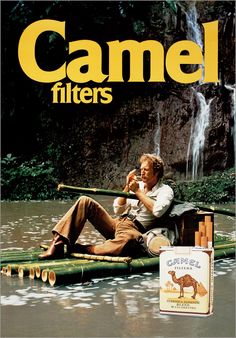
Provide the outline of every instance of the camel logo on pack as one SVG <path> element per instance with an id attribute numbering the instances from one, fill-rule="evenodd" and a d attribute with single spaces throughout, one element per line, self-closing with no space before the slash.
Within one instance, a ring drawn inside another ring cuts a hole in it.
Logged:
<path id="1" fill-rule="evenodd" d="M 192 287 L 193 289 L 193 293 L 191 297 L 195 300 L 196 296 L 197 292 L 200 296 L 203 296 L 207 294 L 207 292 L 203 285 L 195 280 L 191 275 L 187 274 L 183 275 L 178 278 L 177 279 L 175 271 L 169 271 L 167 272 L 171 275 L 173 283 L 172 285 L 176 284 L 179 285 L 180 290 L 178 298 L 184 298 L 184 289 L 187 288 Z M 177 290 L 176 289 L 173 285 L 173 290 Z"/>

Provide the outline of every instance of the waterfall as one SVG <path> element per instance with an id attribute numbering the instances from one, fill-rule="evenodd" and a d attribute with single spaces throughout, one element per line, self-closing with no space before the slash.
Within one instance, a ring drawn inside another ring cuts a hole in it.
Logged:
<path id="1" fill-rule="evenodd" d="M 161 130 L 160 115 L 159 111 L 156 111 L 157 121 L 157 125 L 156 130 L 154 136 L 154 152 L 156 155 L 160 155 L 160 146 L 161 134 Z"/>
<path id="2" fill-rule="evenodd" d="M 195 2 L 192 2 L 192 5 L 186 13 L 185 11 L 187 22 L 187 39 L 196 42 L 196 43 L 203 51 L 203 42 L 202 33 L 197 21 L 197 11 L 195 6 Z M 202 79 L 204 76 L 204 66 L 203 64 L 199 66 L 202 70 Z M 199 83 L 203 82 L 200 79 Z"/>
<path id="3" fill-rule="evenodd" d="M 186 175 L 188 175 L 188 165 L 189 157 L 191 154 L 192 160 L 192 180 L 196 179 L 199 176 L 203 176 L 203 155 L 205 140 L 205 133 L 206 129 L 209 125 L 210 110 L 210 106 L 212 99 L 210 99 L 207 104 L 205 97 L 204 98 L 203 94 L 195 91 L 197 97 L 198 103 L 198 110 L 196 118 L 194 124 L 194 119 L 192 119 L 192 123 L 190 135 L 190 139 L 188 147 L 187 161 L 186 170 Z"/>
<path id="4" fill-rule="evenodd" d="M 201 31 L 197 22 L 197 13 L 195 5 L 195 2 L 193 6 L 186 12 L 187 24 L 188 31 L 187 32 L 187 39 L 190 40 L 195 41 L 203 50 L 202 35 Z"/>
<path id="5" fill-rule="evenodd" d="M 194 122 L 193 124 L 194 118 L 194 113 L 193 111 L 191 119 L 192 123 L 191 122 L 190 136 L 187 150 L 186 165 L 186 178 L 188 178 L 189 170 L 189 160 L 191 148 L 193 136 L 193 130 Z"/>
<path id="6" fill-rule="evenodd" d="M 189 160 L 191 158 L 192 162 L 191 165 L 192 171 L 191 176 L 193 181 L 195 179 L 199 176 L 203 176 L 203 154 L 205 142 L 205 129 L 209 126 L 209 122 L 210 106 L 212 99 L 207 103 L 205 98 L 202 93 L 198 92 L 194 89 L 193 89 L 197 98 L 198 104 L 198 110 L 196 118 L 194 120 L 194 113 L 192 116 L 192 120 L 190 132 L 190 136 L 187 150 L 186 169 L 186 178 L 188 178 L 190 169 Z M 203 44 L 202 33 L 197 21 L 197 12 L 195 4 L 195 1 L 191 2 L 191 6 L 185 14 L 186 14 L 188 32 L 187 30 L 187 39 L 196 42 L 200 47 L 203 51 Z M 202 78 L 204 75 L 204 65 L 202 65 Z M 201 81 L 198 82 L 201 84 Z"/>
<path id="7" fill-rule="evenodd" d="M 234 153 L 236 156 L 236 130 L 235 126 L 236 120 L 236 105 L 235 101 L 236 97 L 236 89 L 234 84 L 234 86 L 230 85 L 225 85 L 225 88 L 229 90 L 231 93 L 231 117 L 233 118 L 234 124 L 232 128 L 232 132 L 234 143 Z"/>

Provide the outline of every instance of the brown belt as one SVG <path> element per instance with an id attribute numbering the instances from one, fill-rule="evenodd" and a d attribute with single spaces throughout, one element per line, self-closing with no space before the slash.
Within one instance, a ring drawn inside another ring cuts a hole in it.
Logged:
<path id="1" fill-rule="evenodd" d="M 143 225 L 137 220 L 136 221 L 136 216 L 135 216 L 131 214 L 124 214 L 119 217 L 121 218 L 126 218 L 132 221 L 136 226 L 141 233 L 145 233 L 147 231 Z"/>

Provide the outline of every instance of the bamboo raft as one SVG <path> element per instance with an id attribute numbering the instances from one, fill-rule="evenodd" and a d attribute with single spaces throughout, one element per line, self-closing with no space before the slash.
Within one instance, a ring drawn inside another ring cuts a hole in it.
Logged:
<path id="1" fill-rule="evenodd" d="M 73 253 L 62 259 L 54 260 L 38 260 L 39 253 L 46 249 L 46 245 L 34 250 L 16 251 L 1 251 L 0 264 L 2 274 L 9 276 L 18 276 L 20 278 L 27 277 L 31 279 L 39 279 L 50 284 L 51 286 L 64 284 L 83 283 L 95 278 L 99 278 L 122 275 L 128 275 L 138 273 L 142 273 L 150 271 L 159 271 L 159 257 L 145 257 L 137 258 L 125 257 L 103 256 Z M 216 260 L 223 258 L 235 256 L 235 242 L 226 237 L 217 235 L 215 238 L 214 256 Z"/>
<path id="2" fill-rule="evenodd" d="M 23 251 L 2 251 L 0 258 L 0 266 L 2 274 L 8 276 L 17 275 L 21 278 L 26 277 L 33 279 L 39 278 L 44 282 L 48 282 L 51 286 L 63 284 L 82 283 L 95 278 L 100 278 L 121 275 L 128 275 L 138 273 L 142 273 L 150 271 L 159 271 L 159 257 L 145 257 L 137 258 L 125 257 L 103 256 L 92 255 L 75 253 L 71 253 L 62 259 L 54 260 L 39 260 L 38 255 L 48 247 L 42 244 L 41 248 Z M 236 242 L 226 236 L 214 235 L 214 256 L 215 260 L 228 257 L 235 256 L 235 246 Z M 57 190 L 61 190 L 78 193 L 106 195 L 123 197 L 128 198 L 137 198 L 135 194 L 117 191 L 110 191 L 103 189 L 96 189 L 67 186 L 60 183 Z M 235 212 L 225 209 L 217 209 L 201 205 L 200 209 L 208 211 L 213 211 L 230 216 L 235 216 Z M 183 203 L 180 200 L 173 203 Z"/>

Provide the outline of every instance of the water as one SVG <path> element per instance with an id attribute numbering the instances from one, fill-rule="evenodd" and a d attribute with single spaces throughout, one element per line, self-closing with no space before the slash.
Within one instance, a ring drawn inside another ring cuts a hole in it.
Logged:
<path id="1" fill-rule="evenodd" d="M 236 97 L 236 88 L 234 84 L 234 86 L 230 85 L 225 85 L 226 89 L 228 89 L 231 93 L 231 116 L 233 119 L 234 125 L 233 123 L 232 132 L 234 143 L 234 152 L 236 155 L 236 130 L 235 126 L 236 122 L 236 105 L 235 101 Z"/>
<path id="2" fill-rule="evenodd" d="M 78 283 L 65 286 L 51 287 L 38 280 L 20 279 L 16 276 L 9 277 L 1 276 L 1 337 L 8 337 L 235 337 L 235 310 L 234 306 L 235 294 L 235 261 L 231 259 L 222 259 L 215 264 L 215 285 L 214 314 L 206 318 L 159 315 L 159 271 L 115 278 L 97 279 L 83 285 Z M 48 242 L 51 236 L 50 232 L 52 227 L 71 205 L 73 201 L 50 201 L 48 202 L 2 202 L 1 246 L 3 251 L 8 248 L 23 249 L 32 248 L 42 242 Z M 234 218 L 216 215 L 215 220 L 215 227 L 217 231 L 232 233 L 234 229 Z M 91 225 L 87 224 L 82 234 L 82 242 L 98 242 L 103 238 L 93 229 Z M 108 197 L 101 198 L 95 197 L 112 213 L 111 205 L 113 199 Z M 182 325 L 187 321 L 187 325 Z"/>
<path id="3" fill-rule="evenodd" d="M 210 109 L 210 105 L 212 101 L 212 98 L 207 102 L 203 94 L 194 90 L 197 97 L 198 103 L 198 111 L 195 121 L 192 117 L 192 123 L 189 142 L 187 155 L 186 170 L 186 176 L 188 176 L 189 164 L 189 157 L 191 153 L 192 165 L 192 181 L 199 177 L 203 176 L 203 160 L 205 140 L 205 134 L 206 130 L 209 126 Z"/>
<path id="4" fill-rule="evenodd" d="M 199 177 L 203 176 L 203 155 L 205 140 L 205 131 L 209 124 L 210 102 L 211 104 L 212 99 L 207 103 L 205 98 L 202 93 L 198 92 L 194 89 L 193 89 L 199 103 L 198 108 L 198 114 L 195 120 L 192 115 L 192 121 L 190 133 L 190 137 L 187 151 L 186 168 L 186 178 L 188 178 L 190 169 L 189 160 L 191 155 L 191 175 L 192 181 Z M 197 12 L 195 4 L 195 1 L 192 1 L 188 10 L 184 13 L 186 14 L 187 30 L 187 39 L 196 42 L 199 47 L 203 50 L 203 43 L 202 34 L 201 30 L 197 21 Z M 204 65 L 202 65 L 202 79 L 204 75 Z M 199 80 L 199 84 L 203 83 Z"/>
<path id="5" fill-rule="evenodd" d="M 197 11 L 195 5 L 195 1 L 192 1 L 191 6 L 188 10 L 189 11 L 185 12 L 186 16 L 187 28 L 188 28 L 187 33 L 187 40 L 191 40 L 195 42 L 203 49 L 202 33 L 197 21 Z"/>
<path id="6" fill-rule="evenodd" d="M 157 120 L 157 124 L 156 131 L 154 137 L 154 153 L 159 156 L 160 156 L 160 149 L 161 133 L 161 129 L 160 114 L 158 110 L 156 112 Z"/>

